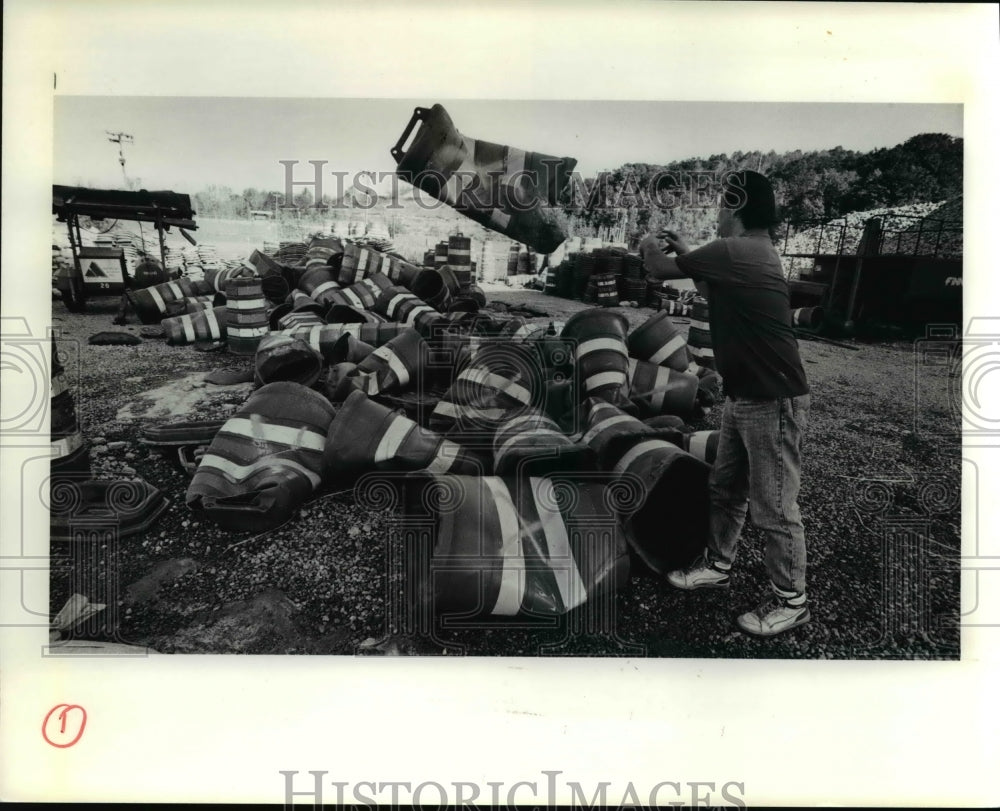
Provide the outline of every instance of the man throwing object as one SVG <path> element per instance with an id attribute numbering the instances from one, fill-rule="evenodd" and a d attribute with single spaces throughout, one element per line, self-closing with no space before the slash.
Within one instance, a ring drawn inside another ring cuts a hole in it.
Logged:
<path id="1" fill-rule="evenodd" d="M 725 396 L 718 450 L 710 478 L 710 531 L 706 550 L 687 567 L 667 574 L 668 583 L 683 590 L 727 587 L 749 504 L 753 521 L 766 535 L 765 563 L 772 587 L 760 606 L 736 618 L 739 628 L 750 634 L 769 637 L 806 623 L 810 618 L 805 585 L 806 545 L 797 499 L 800 482 L 800 447 L 809 409 L 809 391 L 790 318 L 789 295 L 779 256 L 770 239 L 769 228 L 776 223 L 776 204 L 770 181 L 755 171 L 730 173 L 723 186 L 718 223 L 719 238 L 691 252 L 678 234 L 668 231 L 645 236 L 639 248 L 650 275 L 660 279 L 692 278 L 707 295 L 713 349 Z"/>

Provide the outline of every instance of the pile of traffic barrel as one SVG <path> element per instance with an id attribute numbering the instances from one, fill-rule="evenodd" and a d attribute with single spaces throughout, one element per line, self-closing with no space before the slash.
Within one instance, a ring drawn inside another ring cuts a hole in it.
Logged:
<path id="1" fill-rule="evenodd" d="M 667 299 L 662 282 L 647 276 L 641 257 L 619 248 L 599 248 L 588 252 L 569 253 L 560 264 L 550 267 L 546 273 L 545 290 L 548 294 L 606 307 L 622 306 L 641 307 L 651 306 L 661 310 L 661 302 Z"/>
<path id="2" fill-rule="evenodd" d="M 185 497 L 192 511 L 231 530 L 260 532 L 290 521 L 303 503 L 322 492 L 352 487 L 359 505 L 399 513 L 400 543 L 413 583 L 412 597 L 439 616 L 453 612 L 466 616 L 556 616 L 621 591 L 635 566 L 660 573 L 691 560 L 704 542 L 708 518 L 708 478 L 718 432 L 693 430 L 721 395 L 711 356 L 697 351 L 662 311 L 631 331 L 624 315 L 597 306 L 574 314 L 564 323 L 514 317 L 491 310 L 473 278 L 467 240 L 459 235 L 419 266 L 398 255 L 330 237 L 313 238 L 293 263 L 255 250 L 245 265 L 207 276 L 202 287 L 182 280 L 135 293 L 135 304 L 148 316 L 185 307 L 161 319 L 169 344 L 225 341 L 233 354 L 252 356 L 256 388 L 242 407 L 220 427 L 201 456 Z M 642 282 L 640 272 L 627 255 L 607 254 L 625 282 Z"/>

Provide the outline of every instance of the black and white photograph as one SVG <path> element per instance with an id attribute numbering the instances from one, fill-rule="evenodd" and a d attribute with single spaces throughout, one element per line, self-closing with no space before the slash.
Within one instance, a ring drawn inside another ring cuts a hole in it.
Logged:
<path id="1" fill-rule="evenodd" d="M 51 569 L 50 608 L 67 642 L 149 647 L 161 653 L 538 655 L 958 659 L 961 434 L 954 394 L 962 310 L 963 142 L 961 105 L 684 103 L 56 97 L 53 201 L 53 322 L 77 353 L 54 367 L 68 382 L 53 386 L 52 543 L 63 551 Z M 258 121 L 281 121 L 285 135 L 252 134 Z"/>
<path id="2" fill-rule="evenodd" d="M 84 8 L 59 2 L 5 7 L 2 376 L 2 701 L 0 799 L 15 800 L 281 802 L 285 804 L 663 806 L 991 804 L 996 712 L 991 692 L 1000 604 L 993 508 L 999 394 L 989 238 L 996 127 L 996 5 L 665 2 L 446 5 L 432 2 L 129 5 L 112 0 Z"/>

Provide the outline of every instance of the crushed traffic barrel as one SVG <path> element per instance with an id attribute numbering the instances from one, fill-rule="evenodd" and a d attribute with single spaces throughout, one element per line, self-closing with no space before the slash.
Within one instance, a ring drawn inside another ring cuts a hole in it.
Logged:
<path id="1" fill-rule="evenodd" d="M 218 269 L 206 269 L 204 277 L 204 281 L 212 285 L 215 292 L 219 293 L 226 294 L 227 287 L 232 279 L 240 277 L 256 277 L 257 274 L 255 270 L 245 265 Z"/>
<path id="2" fill-rule="evenodd" d="M 353 323 L 349 324 L 326 324 L 314 326 L 298 327 L 278 333 L 302 339 L 322 355 L 327 362 L 331 362 L 337 341 L 345 334 L 350 334 L 362 341 L 375 347 L 380 346 L 407 329 L 405 324 L 368 324 Z"/>
<path id="3" fill-rule="evenodd" d="M 497 430 L 493 442 L 494 471 L 497 475 L 528 474 L 538 475 L 555 472 L 569 473 L 593 469 L 596 461 L 593 451 L 588 446 L 573 441 L 562 432 L 557 423 L 541 411 L 537 410 L 509 420 Z"/>
<path id="4" fill-rule="evenodd" d="M 639 493 L 632 506 L 622 512 L 626 536 L 633 551 L 653 571 L 660 574 L 688 563 L 704 548 L 708 530 L 709 500 L 708 485 L 709 465 L 670 442 L 657 436 L 655 430 L 607 403 L 594 398 L 588 401 L 588 429 L 582 441 L 594 448 L 604 469 L 621 475 L 623 486 L 639 488 Z"/>
<path id="5" fill-rule="evenodd" d="M 330 306 L 337 305 L 345 305 L 367 310 L 372 310 L 377 299 L 385 289 L 392 287 L 392 283 L 384 274 L 375 273 L 356 283 L 338 290 L 331 291 L 325 300 Z"/>
<path id="6" fill-rule="evenodd" d="M 285 301 L 269 313 L 269 324 L 272 330 L 287 329 L 297 326 L 326 323 L 323 317 L 326 308 L 303 291 L 297 289 L 291 291 Z"/>
<path id="7" fill-rule="evenodd" d="M 272 333 L 261 340 L 256 352 L 254 361 L 255 381 L 259 386 L 278 381 L 290 381 L 311 387 L 318 380 L 323 368 L 323 357 L 304 340 L 277 333 Z"/>
<path id="8" fill-rule="evenodd" d="M 373 249 L 349 242 L 344 246 L 344 252 L 339 273 L 337 277 L 338 282 L 344 287 L 356 284 L 374 273 L 380 267 L 382 255 Z"/>
<path id="9" fill-rule="evenodd" d="M 440 311 L 445 309 L 452 297 L 458 293 L 459 289 L 458 280 L 447 266 L 443 266 L 433 269 L 425 269 L 415 278 L 411 286 L 412 292 L 429 305 L 434 307 Z"/>
<path id="10" fill-rule="evenodd" d="M 429 361 L 430 348 L 419 333 L 413 329 L 408 329 L 368 354 L 359 362 L 353 374 L 349 375 L 349 385 L 371 396 L 396 393 L 408 387 L 423 388 L 426 383 L 424 377 Z"/>
<path id="11" fill-rule="evenodd" d="M 653 315 L 642 324 L 631 331 L 627 340 L 629 353 L 633 358 L 680 371 L 685 371 L 688 365 L 687 348 L 687 341 L 683 334 L 677 329 L 666 312 L 661 312 Z"/>
<path id="12" fill-rule="evenodd" d="M 573 341 L 577 373 L 581 379 L 581 397 L 600 397 L 628 411 L 635 409 L 628 401 L 628 353 L 626 341 L 628 323 L 623 315 L 598 309 L 589 309 L 577 313 L 570 317 L 562 331 L 562 336 Z"/>
<path id="13" fill-rule="evenodd" d="M 167 345 L 185 345 L 197 343 L 210 343 L 227 340 L 228 309 L 224 306 L 209 310 L 197 311 L 193 313 L 163 319 L 161 325 L 164 331 Z"/>
<path id="14" fill-rule="evenodd" d="M 629 560 L 625 539 L 614 512 L 614 493 L 603 481 L 581 482 L 556 476 L 499 477 L 499 476 L 411 475 L 405 481 L 403 514 L 409 526 L 420 527 L 419 534 L 409 540 L 412 580 L 418 584 L 414 597 L 421 610 L 429 610 L 436 616 L 463 619 L 561 616 L 590 602 L 600 605 L 610 604 L 629 579 Z"/>
<path id="15" fill-rule="evenodd" d="M 687 415 L 692 413 L 696 405 L 699 391 L 699 378 L 695 374 L 657 365 L 629 357 L 628 362 L 629 400 L 636 405 L 640 416 L 648 417 L 663 414 Z"/>
<path id="16" fill-rule="evenodd" d="M 325 322 L 330 323 L 384 323 L 387 319 L 376 312 L 349 305 L 335 304 L 329 309 L 325 315 Z"/>
<path id="17" fill-rule="evenodd" d="M 720 433 L 717 429 L 693 432 L 685 435 L 683 447 L 687 452 L 710 465 L 714 463 L 717 453 Z"/>
<path id="18" fill-rule="evenodd" d="M 334 270 L 326 265 L 317 265 L 308 269 L 303 273 L 298 282 L 298 288 L 317 302 L 328 307 L 332 304 L 331 295 L 340 289 L 340 285 L 336 279 Z"/>
<path id="19" fill-rule="evenodd" d="M 568 185 L 576 159 L 556 157 L 474 139 L 460 133 L 443 107 L 436 103 L 432 108 L 416 108 L 397 143 L 389 150 L 397 164 L 396 175 L 482 225 L 547 254 L 555 250 L 566 238 L 554 212 L 546 209 L 557 206 Z M 407 150 L 402 149 L 417 125 L 420 125 Z M 477 174 L 481 183 L 465 186 Z"/>
<path id="20" fill-rule="evenodd" d="M 332 350 L 327 356 L 328 362 L 332 364 L 349 363 L 356 365 L 376 349 L 375 347 L 360 340 L 354 335 L 348 333 L 342 335 L 335 343 Z"/>
<path id="21" fill-rule="evenodd" d="M 389 254 L 389 267 L 383 271 L 394 285 L 399 285 L 410 288 L 422 269 L 400 257 Z"/>
<path id="22" fill-rule="evenodd" d="M 325 442 L 324 457 L 330 475 L 358 474 L 375 470 L 396 471 L 426 470 L 436 473 L 461 473 L 478 476 L 490 471 L 488 460 L 464 447 L 422 427 L 408 417 L 372 400 L 361 391 L 353 391 L 347 396 L 332 423 Z"/>
<path id="23" fill-rule="evenodd" d="M 184 277 L 175 281 L 155 285 L 138 290 L 127 291 L 126 296 L 143 324 L 154 324 L 169 316 L 171 306 L 188 298 L 209 295 L 213 295 L 216 291 L 209 281 L 192 281 Z"/>
<path id="24" fill-rule="evenodd" d="M 429 335 L 436 324 L 446 323 L 446 319 L 434 308 L 406 288 L 397 286 L 392 286 L 382 290 L 372 309 L 390 319 L 416 329 L 423 335 Z"/>
<path id="25" fill-rule="evenodd" d="M 275 382 L 258 389 L 237 413 L 222 426 L 199 463 L 186 494 L 186 502 L 193 511 L 231 530 L 260 532 L 275 528 L 291 518 L 297 508 L 320 486 L 324 472 L 323 459 L 328 430 L 335 414 L 333 406 L 320 394 L 300 384 L 292 382 Z"/>
<path id="26" fill-rule="evenodd" d="M 536 351 L 531 345 L 495 342 L 480 347 L 469 361 L 456 372 L 454 380 L 430 415 L 430 427 L 446 435 L 491 444 L 496 430 L 510 420 L 540 407 L 545 397 L 545 379 L 544 368 Z"/>

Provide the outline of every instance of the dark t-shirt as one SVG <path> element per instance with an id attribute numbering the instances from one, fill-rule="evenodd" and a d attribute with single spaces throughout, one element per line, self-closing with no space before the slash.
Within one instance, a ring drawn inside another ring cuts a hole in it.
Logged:
<path id="1" fill-rule="evenodd" d="M 718 239 L 677 258 L 678 267 L 695 281 L 707 283 L 711 336 L 717 369 L 722 377 L 725 394 L 733 397 L 782 398 L 798 396 L 809 392 L 791 321 L 788 286 L 783 274 L 779 255 L 766 234 Z"/>

